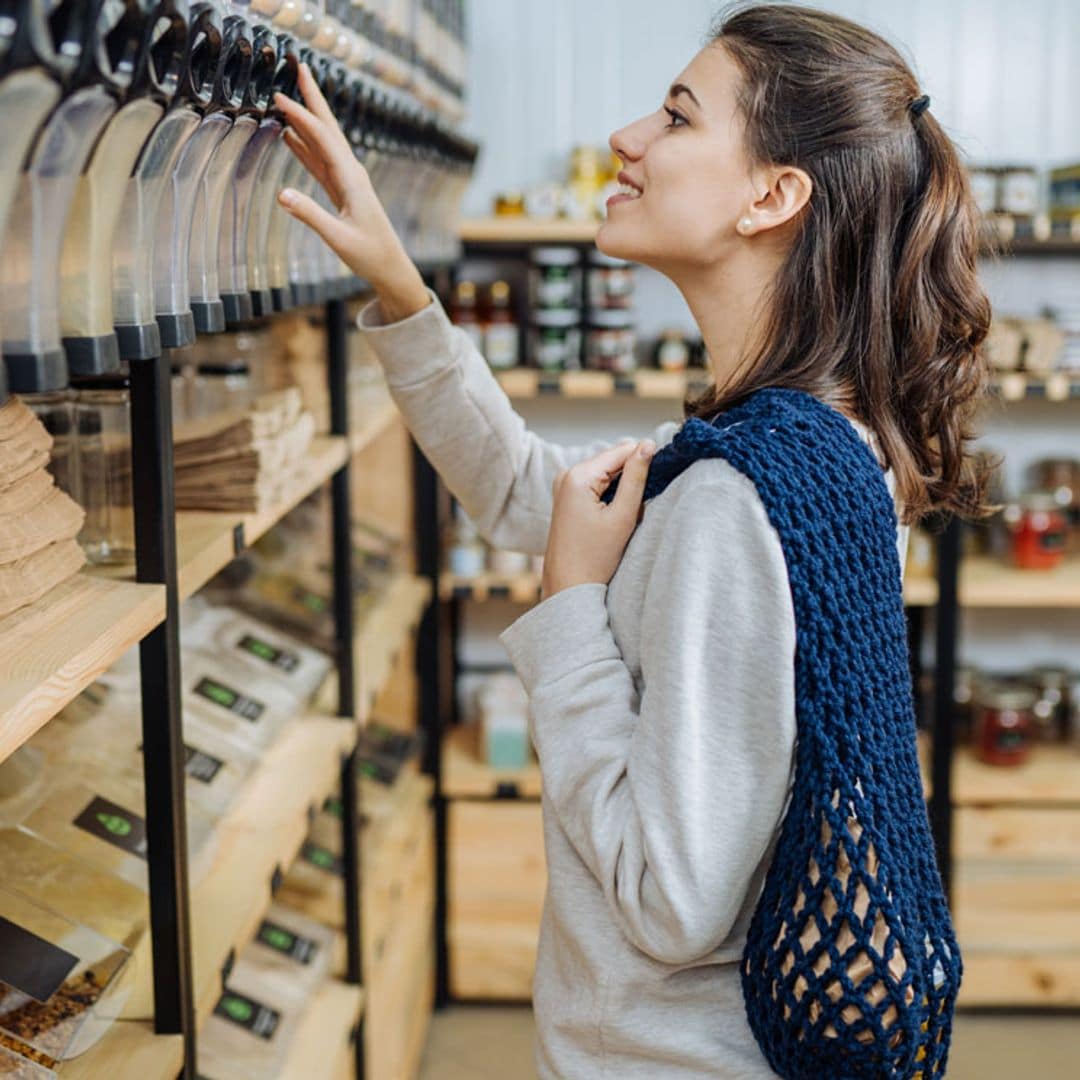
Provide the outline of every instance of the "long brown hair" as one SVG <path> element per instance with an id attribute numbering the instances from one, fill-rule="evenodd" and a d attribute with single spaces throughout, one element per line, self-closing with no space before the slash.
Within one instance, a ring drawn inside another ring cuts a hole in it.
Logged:
<path id="1" fill-rule="evenodd" d="M 915 76 L 895 48 L 874 33 L 847 19 L 792 4 L 728 8 L 712 29 L 713 45 L 725 48 L 740 68 L 739 107 L 745 119 L 748 154 L 754 163 L 794 165 L 808 172 L 814 187 L 788 255 L 772 287 L 756 353 L 745 358 L 737 378 L 686 404 L 687 415 L 710 416 L 766 386 L 802 389 L 853 414 L 875 431 L 888 465 L 894 470 L 905 521 L 915 522 L 934 509 L 983 516 L 988 464 L 969 452 L 973 415 L 986 391 L 988 364 L 981 349 L 992 314 L 976 273 L 980 222 L 956 148 L 931 112 L 910 108 L 921 92 Z"/>

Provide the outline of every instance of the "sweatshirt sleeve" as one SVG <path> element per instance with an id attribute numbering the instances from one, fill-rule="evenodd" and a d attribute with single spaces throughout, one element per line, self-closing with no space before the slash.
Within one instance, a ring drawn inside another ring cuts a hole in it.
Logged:
<path id="1" fill-rule="evenodd" d="M 550 524 L 553 482 L 558 473 L 610 444 L 600 441 L 574 448 L 549 443 L 528 430 L 469 336 L 451 324 L 435 295 L 428 307 L 397 323 L 383 325 L 377 300 L 361 311 L 358 327 L 383 366 L 392 395 L 416 441 L 487 540 L 497 547 L 537 554 L 544 553 Z M 677 426 L 669 422 L 650 435 L 660 446 L 671 438 Z"/>
<path id="2" fill-rule="evenodd" d="M 609 627 L 605 585 L 585 584 L 556 593 L 516 621 L 501 637 L 530 695 L 532 726 L 547 800 L 572 845 L 602 887 L 616 919 L 630 942 L 653 958 L 671 964 L 689 963 L 713 953 L 730 935 L 769 847 L 786 803 L 795 735 L 794 684 L 795 620 L 781 545 L 752 484 L 725 462 L 707 462 L 716 479 L 684 490 L 677 502 L 662 509 L 670 515 L 643 596 L 640 694 Z"/>

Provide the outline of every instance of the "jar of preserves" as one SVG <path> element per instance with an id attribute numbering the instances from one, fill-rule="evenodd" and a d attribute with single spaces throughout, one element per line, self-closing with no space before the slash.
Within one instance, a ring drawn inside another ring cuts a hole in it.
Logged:
<path id="1" fill-rule="evenodd" d="M 494 214 L 498 217 L 519 217 L 525 215 L 525 195 L 519 191 L 508 191 L 497 194 L 494 201 Z"/>
<path id="2" fill-rule="evenodd" d="M 1010 533 L 1012 562 L 1018 569 L 1047 570 L 1056 568 L 1064 558 L 1068 524 L 1053 492 L 1036 491 L 1022 497 L 1018 505 L 1008 507 L 1005 512 L 1005 520 Z"/>
<path id="3" fill-rule="evenodd" d="M 1031 748 L 1034 725 L 1033 711 L 1036 700 L 1036 690 L 1022 684 L 1001 680 L 985 680 L 976 686 L 974 700 L 974 745 L 976 756 L 987 764 L 1003 766 L 1018 765 L 1027 759 Z"/>
<path id="4" fill-rule="evenodd" d="M 580 368 L 581 330 L 579 313 L 574 309 L 534 309 L 530 340 L 530 358 L 533 366 L 547 370 L 576 370 Z"/>
<path id="5" fill-rule="evenodd" d="M 604 254 L 597 249 L 592 249 L 588 256 L 588 302 L 591 309 L 628 309 L 633 305 L 634 283 L 633 264 Z"/>
<path id="6" fill-rule="evenodd" d="M 459 280 L 454 288 L 450 312 L 451 321 L 463 330 L 476 346 L 477 350 L 483 352 L 484 348 L 484 336 L 478 308 L 477 286 L 472 280 Z"/>
<path id="7" fill-rule="evenodd" d="M 586 354 L 585 365 L 587 369 L 623 373 L 632 371 L 636 368 L 634 323 L 629 312 L 618 310 L 596 310 L 590 312 L 586 337 Z"/>
<path id="8" fill-rule="evenodd" d="M 1036 487 L 1044 491 L 1053 492 L 1057 503 L 1065 515 L 1068 525 L 1066 552 L 1073 555 L 1080 547 L 1080 462 L 1074 459 L 1064 458 L 1060 459 L 1046 459 L 1036 462 L 1032 467 L 1030 475 Z"/>
<path id="9" fill-rule="evenodd" d="M 1039 665 L 1031 671 L 1031 681 L 1038 695 L 1033 711 L 1039 736 L 1043 741 L 1057 742 L 1067 738 L 1069 729 L 1071 672 L 1067 669 L 1056 665 Z"/>
<path id="10" fill-rule="evenodd" d="M 502 280 L 491 283 L 489 291 L 489 303 L 488 316 L 483 327 L 483 351 L 492 369 L 502 370 L 517 366 L 520 340 L 519 329 L 511 305 L 510 285 Z"/>
<path id="11" fill-rule="evenodd" d="M 579 311 L 581 300 L 581 273 L 579 252 L 573 247 L 539 247 L 532 250 L 530 258 L 530 298 L 533 309 L 559 309 Z"/>

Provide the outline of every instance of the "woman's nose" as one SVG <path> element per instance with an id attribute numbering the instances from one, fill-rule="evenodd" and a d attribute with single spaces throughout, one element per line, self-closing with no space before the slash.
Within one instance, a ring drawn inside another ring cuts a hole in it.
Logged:
<path id="1" fill-rule="evenodd" d="M 615 131 L 610 137 L 609 144 L 613 152 L 625 163 L 639 159 L 642 155 L 644 147 L 644 142 L 637 130 L 641 121 Z"/>

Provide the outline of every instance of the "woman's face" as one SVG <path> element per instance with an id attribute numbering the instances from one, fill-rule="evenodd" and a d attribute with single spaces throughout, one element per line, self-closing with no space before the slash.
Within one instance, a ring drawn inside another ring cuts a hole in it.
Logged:
<path id="1" fill-rule="evenodd" d="M 735 105 L 739 70 L 722 45 L 715 44 L 705 47 L 675 81 L 661 108 L 611 135 L 610 146 L 625 164 L 621 177 L 641 192 L 632 198 L 616 197 L 598 234 L 597 245 L 604 253 L 669 271 L 710 266 L 723 261 L 737 241 L 736 225 L 754 201 L 754 189 L 744 148 L 744 123 Z"/>

